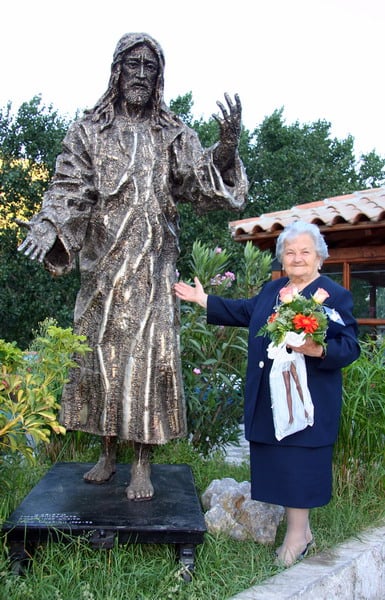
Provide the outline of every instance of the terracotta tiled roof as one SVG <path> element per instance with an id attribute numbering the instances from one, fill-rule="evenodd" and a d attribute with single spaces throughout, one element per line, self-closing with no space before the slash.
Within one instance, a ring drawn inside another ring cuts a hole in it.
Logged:
<path id="1" fill-rule="evenodd" d="M 287 210 L 280 211 L 263 214 L 258 217 L 229 222 L 231 234 L 235 240 L 240 241 L 251 238 L 257 239 L 259 234 L 264 235 L 277 234 L 287 225 L 292 222 L 298 220 L 316 224 L 326 233 L 340 224 L 350 225 L 349 229 L 353 229 L 357 226 L 364 223 L 376 223 L 385 222 L 385 186 L 357 192 L 299 205 Z"/>
<path id="2" fill-rule="evenodd" d="M 264 214 L 260 216 L 229 223 L 231 233 L 248 233 L 260 231 L 274 231 L 283 229 L 288 224 L 299 220 L 318 225 L 330 227 L 339 223 L 349 223 L 353 225 L 362 221 L 385 221 L 385 187 L 381 187 L 326 199 L 299 205 L 289 209 Z"/>

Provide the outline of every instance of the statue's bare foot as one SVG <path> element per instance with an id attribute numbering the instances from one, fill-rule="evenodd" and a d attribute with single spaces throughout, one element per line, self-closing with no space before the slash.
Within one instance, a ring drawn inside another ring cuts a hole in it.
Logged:
<path id="1" fill-rule="evenodd" d="M 99 459 L 97 463 L 87 472 L 83 476 L 84 480 L 90 483 L 99 484 L 103 483 L 109 480 L 116 471 L 116 464 L 115 459 L 109 456 L 102 455 Z"/>
<path id="2" fill-rule="evenodd" d="M 150 479 L 151 467 L 149 463 L 137 462 L 133 463 L 131 473 L 131 480 L 129 485 L 126 489 L 127 498 L 130 500 L 140 501 L 149 500 L 154 496 L 154 489 Z"/>

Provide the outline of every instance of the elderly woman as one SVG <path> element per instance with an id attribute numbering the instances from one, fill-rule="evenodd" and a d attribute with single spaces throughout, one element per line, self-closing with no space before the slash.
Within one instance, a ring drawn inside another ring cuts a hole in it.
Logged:
<path id="1" fill-rule="evenodd" d="M 277 562 L 284 566 L 290 566 L 305 556 L 314 541 L 309 521 L 309 509 L 327 504 L 330 500 L 332 489 L 332 454 L 338 431 L 342 398 L 342 382 L 341 369 L 357 359 L 360 351 L 357 339 L 357 324 L 352 314 L 353 304 L 350 292 L 319 272 L 323 262 L 328 256 L 327 246 L 317 226 L 297 221 L 287 226 L 277 239 L 276 253 L 285 270 L 285 277 L 266 283 L 258 295 L 250 299 L 233 300 L 206 294 L 197 278 L 194 287 L 181 282 L 175 285 L 176 295 L 182 300 L 195 302 L 207 309 L 207 321 L 211 324 L 249 327 L 248 361 L 245 396 L 245 434 L 250 443 L 251 491 L 253 499 L 284 506 L 286 511 L 287 528 L 283 543 L 276 551 Z M 304 344 L 290 349 L 305 356 L 307 383 L 314 409 L 314 424 L 278 441 L 275 434 L 271 405 L 270 383 L 269 378 L 272 363 L 267 354 L 269 338 L 258 333 L 279 302 L 280 290 L 293 285 L 303 296 L 310 297 L 321 287 L 329 294 L 324 304 L 338 314 L 337 320 L 328 319 L 325 347 L 315 342 L 311 336 L 306 336 Z"/>

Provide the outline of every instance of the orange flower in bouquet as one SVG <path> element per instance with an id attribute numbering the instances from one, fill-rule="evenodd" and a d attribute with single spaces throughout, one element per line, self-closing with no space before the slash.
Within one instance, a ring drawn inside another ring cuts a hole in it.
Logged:
<path id="1" fill-rule="evenodd" d="M 328 292 L 322 288 L 318 288 L 316 292 L 309 298 L 303 297 L 295 286 L 286 286 L 279 291 L 279 302 L 276 307 L 274 312 L 270 315 L 266 323 L 257 334 L 268 335 L 273 344 L 277 346 L 283 342 L 287 333 L 291 332 L 299 334 L 303 333 L 307 336 L 311 336 L 315 342 L 325 346 L 325 339 L 328 322 L 327 316 L 322 304 L 329 296 Z"/>

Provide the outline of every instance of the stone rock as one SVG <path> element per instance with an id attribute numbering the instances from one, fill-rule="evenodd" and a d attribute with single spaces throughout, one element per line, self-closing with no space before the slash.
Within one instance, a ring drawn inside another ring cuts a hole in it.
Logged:
<path id="1" fill-rule="evenodd" d="M 205 515 L 206 526 L 211 533 L 223 534 L 240 541 L 250 539 L 260 543 L 269 544 L 273 543 L 275 539 L 277 528 L 283 517 L 284 513 L 283 507 L 252 500 L 250 490 L 250 482 L 245 481 L 240 483 L 231 478 L 213 480 L 201 496 L 203 508 L 207 511 Z"/>
<path id="2" fill-rule="evenodd" d="M 241 506 L 235 518 L 238 523 L 244 526 L 251 538 L 255 541 L 262 543 L 270 544 L 274 543 L 278 526 L 282 520 L 284 513 L 284 507 L 252 500 L 247 498 Z"/>
<path id="3" fill-rule="evenodd" d="M 228 511 L 219 505 L 216 505 L 206 513 L 205 517 L 206 525 L 209 531 L 214 534 L 222 534 L 222 533 L 240 541 L 247 540 L 247 533 L 245 527 L 242 525 L 238 524 Z"/>
<path id="4" fill-rule="evenodd" d="M 214 479 L 203 493 L 201 497 L 202 503 L 204 510 L 208 510 L 213 504 L 217 502 L 217 499 L 223 492 L 232 488 L 236 488 L 238 484 L 234 479 L 230 478 L 225 478 L 221 479 Z M 212 501 L 214 495 L 216 497 L 214 501 Z"/>

